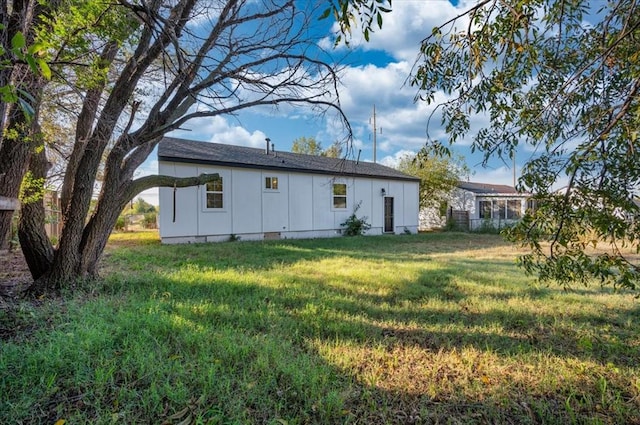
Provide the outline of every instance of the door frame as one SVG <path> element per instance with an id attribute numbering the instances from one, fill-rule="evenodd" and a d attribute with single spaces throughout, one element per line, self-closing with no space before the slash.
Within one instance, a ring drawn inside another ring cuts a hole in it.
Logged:
<path id="1" fill-rule="evenodd" d="M 390 196 L 385 196 L 383 199 L 383 233 L 395 233 L 394 202 L 394 197 Z M 387 211 L 387 207 L 388 199 L 391 207 L 390 214 L 387 214 L 388 210 Z M 390 226 L 387 226 L 388 218 L 390 221 Z"/>

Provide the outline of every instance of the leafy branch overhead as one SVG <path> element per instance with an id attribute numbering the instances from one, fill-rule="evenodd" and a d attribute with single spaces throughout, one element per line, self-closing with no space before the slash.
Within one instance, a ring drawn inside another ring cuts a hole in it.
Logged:
<path id="1" fill-rule="evenodd" d="M 0 68 L 9 69 L 18 63 L 26 63 L 29 67 L 31 72 L 40 74 L 47 80 L 51 80 L 51 70 L 44 57 L 45 53 L 45 49 L 43 43 L 35 43 L 28 46 L 25 36 L 21 31 L 17 31 L 10 39 L 8 49 L 0 44 Z M 32 94 L 18 84 L 13 84 L 13 82 L 9 82 L 0 86 L 0 100 L 4 103 L 18 103 L 24 114 L 31 118 L 34 114 L 34 106 L 36 102 Z M 6 31 L 6 27 L 0 23 L 0 30 Z"/>
<path id="2" fill-rule="evenodd" d="M 522 188 L 535 194 L 538 210 L 532 211 L 510 234 L 511 238 L 530 247 L 532 251 L 521 259 L 525 268 L 545 279 L 586 283 L 593 277 L 616 285 L 636 287 L 640 281 L 640 266 L 635 256 L 639 249 L 640 223 L 635 218 L 640 212 L 636 202 L 640 180 L 640 152 L 636 137 L 640 123 L 640 6 L 635 1 L 602 2 L 530 1 L 482 1 L 459 16 L 433 30 L 424 40 L 412 76 L 413 84 L 419 91 L 415 99 L 433 103 L 437 92 L 448 94 L 450 99 L 441 105 L 442 121 L 453 143 L 469 135 L 471 119 L 478 115 L 489 118 L 489 125 L 473 137 L 473 148 L 483 152 L 486 159 L 492 156 L 512 158 L 519 146 L 525 145 L 527 151 L 534 152 L 525 166 L 520 181 Z M 587 250 L 593 244 L 599 248 L 597 252 Z M 561 192 L 554 191 L 559 185 L 565 185 Z"/>
<path id="3" fill-rule="evenodd" d="M 409 79 L 416 90 L 415 102 L 438 103 L 428 119 L 444 126 L 450 143 L 472 140 L 472 151 L 482 151 L 486 160 L 495 157 L 512 160 L 516 153 L 526 152 L 528 158 L 519 181 L 521 189 L 533 193 L 536 206 L 509 236 L 532 250 L 521 259 L 525 269 L 544 280 L 553 279 L 568 284 L 576 282 L 586 283 L 595 277 L 605 283 L 634 288 L 640 284 L 640 220 L 639 195 L 640 179 L 640 146 L 637 141 L 640 123 L 640 5 L 637 1 L 493 0 L 483 0 L 477 2 L 431 30 L 427 29 Z M 380 0 L 342 0 L 332 4 L 331 10 L 339 21 L 342 35 L 350 33 L 352 25 L 360 20 L 365 30 L 370 29 L 374 17 L 382 24 Z M 476 133 L 471 121 L 489 123 Z"/>
<path id="4" fill-rule="evenodd" d="M 370 38 L 370 33 L 374 32 L 375 25 L 380 30 L 383 24 L 383 14 L 391 12 L 391 4 L 392 0 L 330 0 L 330 6 L 321 14 L 321 19 L 327 19 L 330 15 L 334 17 L 340 28 L 339 33 L 336 38 L 335 43 L 337 46 L 344 38 L 345 44 L 349 43 L 349 38 L 352 34 L 352 27 L 356 27 L 360 25 L 362 33 L 367 43 Z"/>

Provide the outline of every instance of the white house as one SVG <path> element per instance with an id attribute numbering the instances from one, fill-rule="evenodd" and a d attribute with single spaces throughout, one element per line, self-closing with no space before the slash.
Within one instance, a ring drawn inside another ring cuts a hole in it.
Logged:
<path id="1" fill-rule="evenodd" d="M 214 242 L 239 237 L 243 240 L 331 237 L 342 234 L 341 224 L 358 208 L 356 215 L 360 217 L 366 216 L 372 227 L 366 233 L 371 234 L 418 232 L 418 179 L 382 165 L 373 163 L 276 151 L 268 148 L 262 149 L 192 141 L 165 137 L 158 146 L 159 174 L 180 177 L 198 176 L 203 173 L 219 173 L 220 179 L 205 185 L 182 188 L 160 188 L 159 196 L 160 208 L 159 226 L 162 243 Z"/>
<path id="2" fill-rule="evenodd" d="M 469 230 L 475 230 L 487 225 L 496 228 L 500 228 L 518 221 L 525 213 L 527 206 L 527 201 L 531 194 L 519 192 L 512 186 L 473 182 L 459 182 L 452 195 L 448 214 L 457 214 L 459 220 L 466 215 Z"/>

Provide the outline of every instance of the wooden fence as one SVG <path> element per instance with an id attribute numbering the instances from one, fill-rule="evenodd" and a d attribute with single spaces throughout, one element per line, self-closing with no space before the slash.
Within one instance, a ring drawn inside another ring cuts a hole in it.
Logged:
<path id="1" fill-rule="evenodd" d="M 448 211 L 448 222 L 453 224 L 457 229 L 468 231 L 469 229 L 469 211 L 459 210 L 453 210 L 451 207 Z"/>

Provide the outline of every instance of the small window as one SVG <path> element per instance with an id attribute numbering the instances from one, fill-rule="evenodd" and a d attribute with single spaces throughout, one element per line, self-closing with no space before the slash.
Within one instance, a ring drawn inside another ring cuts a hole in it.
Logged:
<path id="1" fill-rule="evenodd" d="M 278 178 L 276 177 L 266 177 L 265 180 L 265 189 L 277 190 L 278 188 Z"/>
<path id="2" fill-rule="evenodd" d="M 216 180 L 212 182 L 207 183 L 205 188 L 206 192 L 206 209 L 221 209 L 224 207 L 223 198 L 223 181 L 222 176 Z"/>
<path id="3" fill-rule="evenodd" d="M 521 201 L 519 200 L 508 200 L 507 203 L 507 219 L 519 219 L 521 215 Z"/>
<path id="4" fill-rule="evenodd" d="M 342 183 L 334 183 L 333 186 L 333 208 L 340 209 L 347 209 L 347 185 Z"/>
<path id="5" fill-rule="evenodd" d="M 479 201 L 479 218 L 484 219 L 490 219 L 491 217 L 492 205 L 491 201 Z"/>

